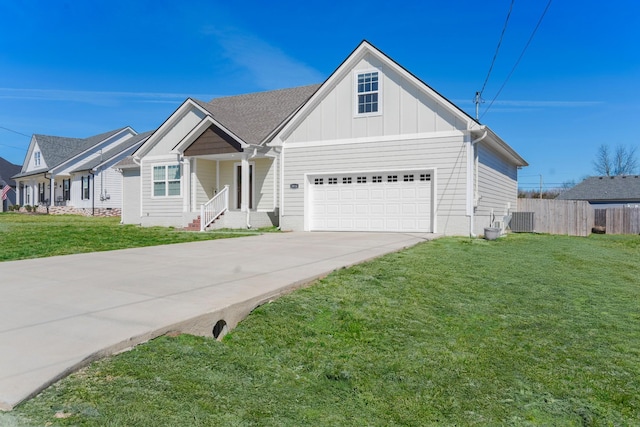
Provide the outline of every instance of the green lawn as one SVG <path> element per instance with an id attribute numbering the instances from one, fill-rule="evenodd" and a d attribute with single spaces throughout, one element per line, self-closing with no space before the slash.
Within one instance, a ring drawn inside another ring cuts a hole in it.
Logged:
<path id="1" fill-rule="evenodd" d="M 164 227 L 143 227 L 119 224 L 120 218 L 108 218 L 86 217 L 74 215 L 34 215 L 14 213 L 0 213 L 0 261 L 34 258 L 137 247 L 169 244 L 240 236 L 244 233 L 202 233 L 186 232 Z"/>
<path id="2" fill-rule="evenodd" d="M 163 337 L 95 364 L 65 379 L 2 418 L 9 424 L 24 420 L 36 425 L 144 426 L 304 426 L 533 425 L 558 426 L 640 425 L 640 236 L 594 236 L 587 238 L 538 235 L 511 235 L 493 242 L 447 237 L 335 273 L 309 287 L 258 308 L 221 342 L 192 336 Z"/>

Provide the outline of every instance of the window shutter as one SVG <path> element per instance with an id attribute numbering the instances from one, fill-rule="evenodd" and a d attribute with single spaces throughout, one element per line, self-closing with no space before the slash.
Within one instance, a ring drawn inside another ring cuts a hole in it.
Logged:
<path id="1" fill-rule="evenodd" d="M 81 200 L 85 199 L 84 198 L 84 177 L 85 176 L 81 177 L 81 184 L 80 188 L 81 194 Z"/>

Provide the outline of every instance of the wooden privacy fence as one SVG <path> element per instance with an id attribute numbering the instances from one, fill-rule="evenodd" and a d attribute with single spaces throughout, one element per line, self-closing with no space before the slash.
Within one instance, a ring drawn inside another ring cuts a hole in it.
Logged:
<path id="1" fill-rule="evenodd" d="M 594 224 L 594 213 L 592 208 L 588 202 L 584 201 L 554 200 L 556 199 L 532 199 L 520 198 L 518 201 L 518 212 L 534 212 L 535 232 L 543 233 L 568 235 L 577 236 L 587 236 L 590 234 Z"/>
<path id="2" fill-rule="evenodd" d="M 640 234 L 640 208 L 624 207 L 618 208 L 595 209 L 596 225 L 600 225 L 604 226 L 607 234 Z M 601 224 L 602 219 L 604 219 L 604 224 Z"/>
<path id="3" fill-rule="evenodd" d="M 640 234 L 640 208 L 627 207 L 600 209 L 594 209 L 587 201 L 578 201 L 547 199 L 533 199 L 519 198 L 518 203 L 518 212 L 534 212 L 534 231 L 541 233 L 558 234 L 578 236 L 586 236 L 590 235 L 594 226 L 600 226 L 605 228 L 607 234 Z"/>

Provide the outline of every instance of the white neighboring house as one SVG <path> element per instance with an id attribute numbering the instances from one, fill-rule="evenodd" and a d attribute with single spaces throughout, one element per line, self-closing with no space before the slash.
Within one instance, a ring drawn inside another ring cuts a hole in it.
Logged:
<path id="1" fill-rule="evenodd" d="M 13 177 L 17 183 L 17 204 L 24 206 L 37 206 L 37 211 L 58 214 L 69 213 L 74 214 L 108 216 L 120 216 L 122 204 L 122 176 L 114 170 L 113 165 L 137 149 L 151 133 L 138 134 L 129 126 L 84 139 L 39 135 L 33 135 L 21 172 Z"/>
<path id="2" fill-rule="evenodd" d="M 325 231 L 380 231 L 431 232 L 452 235 L 482 234 L 484 227 L 494 226 L 516 208 L 518 168 L 528 164 L 516 152 L 489 128 L 481 124 L 369 43 L 364 40 L 323 84 L 215 99 L 209 102 L 187 99 L 122 166 L 126 191 L 123 222 L 203 229 L 207 227 L 243 227 L 277 225 L 286 230 Z"/>

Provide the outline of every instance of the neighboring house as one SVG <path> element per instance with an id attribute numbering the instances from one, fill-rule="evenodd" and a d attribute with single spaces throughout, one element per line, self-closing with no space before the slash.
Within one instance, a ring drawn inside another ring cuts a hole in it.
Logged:
<path id="1" fill-rule="evenodd" d="M 202 227 L 217 218 L 212 227 L 251 227 L 277 225 L 285 230 L 378 231 L 434 232 L 455 235 L 479 234 L 495 220 L 501 220 L 517 207 L 517 168 L 528 165 L 517 153 L 490 129 L 475 120 L 368 42 L 363 41 L 323 84 L 215 99 L 210 102 L 187 99 L 130 158 L 116 166 L 123 172 L 125 192 L 123 222 L 183 227 L 192 222 Z"/>
<path id="2" fill-rule="evenodd" d="M 10 162 L 1 157 L 0 158 L 0 192 L 7 185 L 12 188 L 6 192 L 6 198 L 2 199 L 0 196 L 0 212 L 7 211 L 10 206 L 16 204 L 16 182 L 10 177 L 20 172 L 21 167 Z"/>
<path id="3" fill-rule="evenodd" d="M 14 176 L 18 186 L 18 204 L 24 205 L 38 206 L 38 210 L 53 213 L 68 213 L 88 215 L 120 216 L 122 202 L 122 176 L 114 170 L 112 166 L 130 154 L 144 142 L 151 133 L 137 134 L 130 126 L 84 139 L 41 135 L 33 135 L 21 172 Z"/>
<path id="4" fill-rule="evenodd" d="M 564 200 L 582 200 L 587 201 L 596 208 L 604 209 L 610 207 L 640 207 L 640 176 L 635 175 L 621 176 L 600 176 L 590 177 L 573 187 L 560 194 L 557 199 Z"/>

